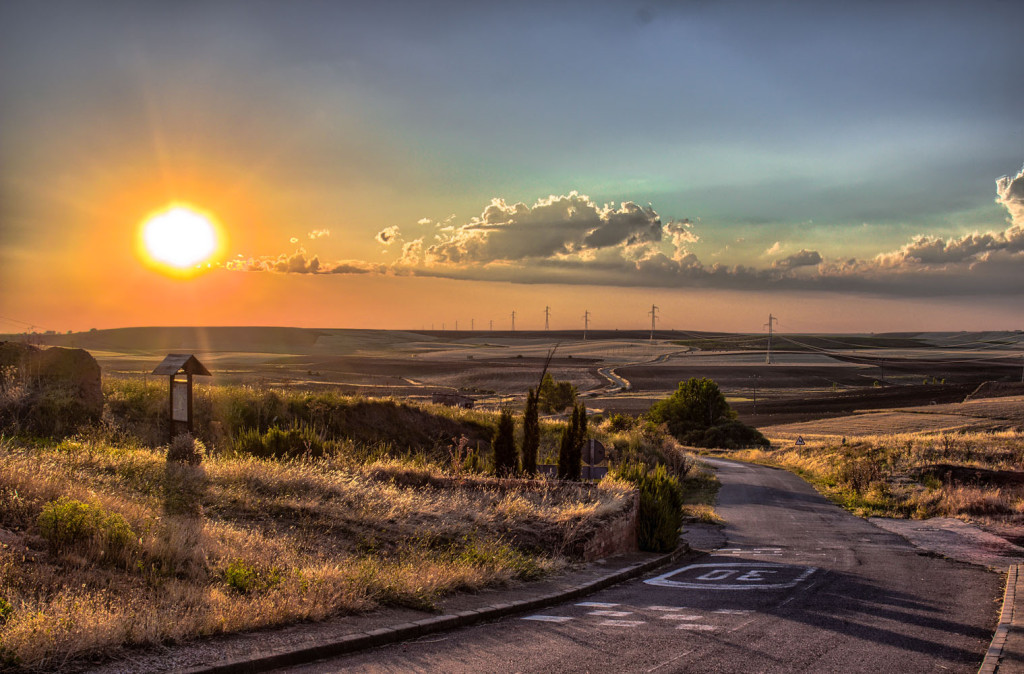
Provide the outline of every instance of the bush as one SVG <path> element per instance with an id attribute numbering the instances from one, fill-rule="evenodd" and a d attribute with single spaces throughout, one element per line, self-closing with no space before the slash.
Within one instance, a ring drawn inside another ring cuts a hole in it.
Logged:
<path id="1" fill-rule="evenodd" d="M 640 504 L 638 523 L 639 546 L 643 550 L 655 552 L 669 552 L 677 548 L 683 520 L 682 508 L 684 497 L 683 489 L 679 481 L 668 473 L 663 465 L 649 470 L 646 464 L 625 464 L 613 472 L 613 476 L 636 486 L 639 492 Z"/>
<path id="2" fill-rule="evenodd" d="M 242 594 L 247 594 L 251 592 L 265 591 L 280 583 L 281 579 L 280 569 L 273 568 L 266 572 L 261 572 L 254 566 L 240 559 L 230 562 L 224 572 L 224 579 L 229 587 Z"/>
<path id="3" fill-rule="evenodd" d="M 37 520 L 41 535 L 47 540 L 53 550 L 60 551 L 83 545 L 92 547 L 97 556 L 112 559 L 121 559 L 136 539 L 135 534 L 125 519 L 120 514 L 107 512 L 100 506 L 62 497 L 45 505 Z"/>
<path id="4" fill-rule="evenodd" d="M 494 454 L 495 474 L 499 476 L 509 476 L 518 471 L 518 459 L 516 451 L 514 433 L 514 421 L 509 410 L 505 409 L 501 413 L 498 426 L 495 432 L 492 442 Z"/>
<path id="5" fill-rule="evenodd" d="M 538 391 L 539 407 L 546 413 L 557 413 L 574 404 L 576 400 L 577 391 L 570 381 L 555 382 L 550 373 L 545 373 Z"/>
<path id="6" fill-rule="evenodd" d="M 285 429 L 274 427 L 262 434 L 256 429 L 246 429 L 238 433 L 234 440 L 234 451 L 239 454 L 248 455 L 263 458 L 292 458 L 302 456 L 318 457 L 324 453 L 325 444 L 318 434 L 309 426 L 302 424 Z"/>
<path id="7" fill-rule="evenodd" d="M 538 397 L 536 391 L 532 388 L 528 390 L 523 423 L 523 442 L 521 450 L 522 458 L 522 469 L 525 474 L 532 476 L 537 473 L 537 464 L 540 442 L 540 430 L 538 410 Z"/>
<path id="8" fill-rule="evenodd" d="M 205 445 L 190 434 L 186 433 L 182 433 L 174 437 L 167 449 L 167 461 L 191 465 L 199 465 L 202 461 L 206 451 Z"/>
<path id="9" fill-rule="evenodd" d="M 0 596 L 0 626 L 4 625 L 13 616 L 14 612 L 13 606 L 11 604 L 4 596 Z"/>
<path id="10" fill-rule="evenodd" d="M 648 413 L 649 419 L 657 424 L 665 424 L 669 432 L 682 443 L 698 447 L 733 449 L 755 446 L 767 447 L 770 443 L 759 431 L 736 420 L 735 413 L 730 407 L 715 382 L 706 378 L 692 378 L 684 382 L 680 382 L 677 391 L 670 397 L 654 404 Z"/>

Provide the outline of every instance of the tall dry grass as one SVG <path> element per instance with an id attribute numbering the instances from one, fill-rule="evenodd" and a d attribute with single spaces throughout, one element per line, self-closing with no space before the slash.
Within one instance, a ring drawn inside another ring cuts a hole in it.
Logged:
<path id="1" fill-rule="evenodd" d="M 1018 431 L 963 433 L 905 433 L 856 437 L 846 442 L 834 436 L 806 436 L 804 446 L 795 446 L 791 438 L 774 438 L 771 450 L 747 450 L 729 453 L 731 457 L 783 467 L 803 475 L 826 495 L 860 515 L 922 518 L 941 516 L 1024 524 L 1024 488 L 1011 473 L 1024 470 L 1024 432 Z"/>
<path id="2" fill-rule="evenodd" d="M 291 461 L 220 456 L 196 466 L 166 462 L 164 452 L 132 444 L 117 446 L 82 437 L 34 447 L 0 437 L 0 599 L 12 608 L 0 618 L 0 663 L 36 670 L 55 670 L 82 658 L 105 657 L 120 648 L 178 642 L 201 636 L 313 620 L 390 604 L 427 609 L 448 593 L 529 579 L 562 567 L 601 522 L 623 510 L 629 500 L 628 486 L 608 480 L 598 485 L 570 485 L 542 480 L 514 481 L 469 474 L 455 475 L 429 463 L 386 459 L 362 465 L 343 455 Z M 123 518 L 134 537 L 114 556 L 102 536 L 74 538 L 60 547 L 49 544 L 39 515 L 60 499 L 76 501 L 104 517 Z"/>

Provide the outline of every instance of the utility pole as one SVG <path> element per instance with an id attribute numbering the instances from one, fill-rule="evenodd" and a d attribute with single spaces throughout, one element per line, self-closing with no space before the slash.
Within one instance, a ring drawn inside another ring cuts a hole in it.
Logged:
<path id="1" fill-rule="evenodd" d="M 471 331 L 475 331 L 475 318 L 471 318 Z"/>
<path id="2" fill-rule="evenodd" d="M 515 333 L 515 322 L 516 312 L 514 309 L 511 313 L 511 331 Z"/>
<path id="3" fill-rule="evenodd" d="M 585 312 L 583 316 L 584 320 L 584 331 L 583 336 L 584 342 L 587 338 L 587 333 L 589 326 L 589 317 L 591 314 L 589 310 L 585 310 Z"/>
<path id="4" fill-rule="evenodd" d="M 455 325 L 455 331 L 458 331 L 459 329 L 458 325 L 458 321 L 456 318 Z"/>
<path id="5" fill-rule="evenodd" d="M 550 307 L 546 306 L 544 311 L 545 315 L 545 331 L 549 331 L 549 327 Z"/>
<path id="6" fill-rule="evenodd" d="M 656 305 L 652 304 L 652 308 L 648 313 L 651 317 L 652 321 L 651 326 L 650 341 L 653 341 L 655 329 L 656 329 L 657 312 L 659 308 Z"/>
<path id="7" fill-rule="evenodd" d="M 757 412 L 756 408 L 757 402 L 757 383 L 758 375 L 754 373 L 753 377 L 753 415 L 756 416 Z"/>
<path id="8" fill-rule="evenodd" d="M 770 314 L 768 323 L 764 324 L 768 329 L 768 338 L 766 356 L 766 364 L 772 364 L 771 351 L 773 332 L 773 324 L 778 322 L 778 318 Z"/>
<path id="9" fill-rule="evenodd" d="M 489 322 L 489 331 L 492 332 L 493 332 L 493 319 L 490 319 Z"/>

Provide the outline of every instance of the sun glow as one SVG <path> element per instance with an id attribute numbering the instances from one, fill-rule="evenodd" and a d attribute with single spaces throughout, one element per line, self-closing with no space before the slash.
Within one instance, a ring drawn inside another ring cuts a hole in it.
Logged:
<path id="1" fill-rule="evenodd" d="M 140 230 L 139 244 L 142 254 L 155 266 L 174 275 L 188 275 L 205 265 L 221 248 L 223 238 L 215 221 L 210 215 L 189 206 L 177 204 L 150 215 L 144 220 Z"/>

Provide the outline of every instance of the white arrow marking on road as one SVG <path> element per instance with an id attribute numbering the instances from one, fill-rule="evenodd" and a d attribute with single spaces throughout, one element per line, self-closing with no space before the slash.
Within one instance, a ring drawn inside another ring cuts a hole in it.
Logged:
<path id="1" fill-rule="evenodd" d="M 527 620 L 545 622 L 563 623 L 572 620 L 573 617 L 544 615 L 533 615 L 521 618 Z"/>

